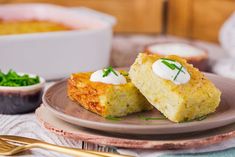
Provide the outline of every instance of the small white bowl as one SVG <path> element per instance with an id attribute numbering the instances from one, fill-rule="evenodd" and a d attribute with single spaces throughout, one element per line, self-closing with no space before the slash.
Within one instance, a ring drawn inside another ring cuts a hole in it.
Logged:
<path id="1" fill-rule="evenodd" d="M 183 42 L 157 42 L 159 43 L 154 43 L 147 46 L 146 47 L 145 51 L 148 53 L 158 54 L 159 55 L 165 57 L 163 56 L 172 55 L 176 55 L 181 57 L 187 60 L 187 62 L 194 65 L 194 67 L 195 67 L 202 71 L 207 71 L 209 70 L 208 59 L 208 54 L 206 50 L 202 48 L 192 44 Z"/>
<path id="2" fill-rule="evenodd" d="M 40 82 L 34 85 L 18 87 L 16 87 L 0 86 L 0 113 L 3 114 L 19 114 L 26 113 L 34 111 L 37 107 L 39 107 L 42 102 L 42 97 L 43 91 L 45 84 L 45 79 L 41 77 L 40 78 Z M 32 77 L 37 75 L 29 74 L 28 75 Z M 25 73 L 17 73 L 20 74 L 27 74 Z"/>

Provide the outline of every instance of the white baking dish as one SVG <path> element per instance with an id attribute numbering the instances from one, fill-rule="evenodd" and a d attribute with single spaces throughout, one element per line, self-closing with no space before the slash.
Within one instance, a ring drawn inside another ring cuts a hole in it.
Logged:
<path id="1" fill-rule="evenodd" d="M 89 71 L 95 70 L 107 66 L 109 63 L 110 52 L 112 40 L 112 27 L 115 23 L 115 19 L 111 16 L 85 8 L 65 8 L 52 5 L 36 4 L 18 4 L 14 5 L 4 5 L 0 6 L 0 18 L 4 17 L 10 19 L 17 19 L 22 18 L 29 19 L 33 18 L 46 19 L 48 18 L 52 20 L 65 22 L 76 28 L 77 26 L 86 28 L 89 27 L 88 29 L 56 32 L 13 35 L 6 35 L 0 36 L 0 69 L 6 71 L 9 69 L 13 69 L 17 71 L 21 71 L 29 73 L 35 73 L 47 79 L 56 79 L 68 76 L 69 74 L 74 72 Z"/>

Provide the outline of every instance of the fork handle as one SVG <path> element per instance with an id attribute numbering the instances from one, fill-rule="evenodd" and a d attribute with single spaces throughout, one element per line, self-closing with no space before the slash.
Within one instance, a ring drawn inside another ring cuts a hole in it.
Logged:
<path id="1" fill-rule="evenodd" d="M 28 147 L 33 148 L 40 148 L 54 151 L 65 154 L 74 156 L 83 157 L 107 157 L 107 156 L 99 154 L 95 154 L 90 152 L 86 152 L 88 151 L 73 148 L 69 148 L 55 145 L 44 143 L 37 143 L 33 144 L 29 144 Z"/>
<path id="2" fill-rule="evenodd" d="M 84 150 L 72 148 L 65 147 L 51 144 L 42 142 L 43 143 L 38 143 L 30 144 L 27 146 L 34 148 L 41 148 L 49 150 L 55 151 L 66 154 L 74 156 L 85 157 L 131 157 L 133 156 L 125 155 L 121 155 L 112 153 L 104 152 L 94 151 L 88 150 Z"/>

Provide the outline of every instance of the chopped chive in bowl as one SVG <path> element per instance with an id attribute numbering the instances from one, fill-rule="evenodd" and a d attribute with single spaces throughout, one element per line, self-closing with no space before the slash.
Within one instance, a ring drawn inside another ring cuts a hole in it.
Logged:
<path id="1" fill-rule="evenodd" d="M 16 72 L 12 70 L 10 70 L 6 73 L 5 73 L 1 71 L 0 72 L 0 86 L 14 87 L 18 87 L 34 85 L 40 83 L 40 79 L 39 76 L 30 76 L 27 74 L 22 74 L 24 75 L 19 74 Z"/>

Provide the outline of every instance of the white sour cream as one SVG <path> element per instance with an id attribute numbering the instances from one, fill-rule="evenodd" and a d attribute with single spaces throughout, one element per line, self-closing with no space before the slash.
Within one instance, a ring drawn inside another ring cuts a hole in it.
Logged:
<path id="1" fill-rule="evenodd" d="M 117 85 L 122 84 L 126 84 L 127 82 L 126 78 L 118 72 L 119 71 L 113 70 L 115 71 L 117 75 L 116 75 L 112 72 L 110 72 L 107 76 L 103 77 L 103 70 L 99 70 L 93 73 L 92 74 L 90 77 L 90 81 L 95 82 L 100 82 L 108 84 L 112 84 Z"/>
<path id="2" fill-rule="evenodd" d="M 163 44 L 157 44 L 149 46 L 148 49 L 150 52 L 155 53 L 162 55 L 175 55 L 183 57 L 191 57 L 200 55 L 204 55 L 206 53 L 203 50 L 187 44 L 181 43 L 167 43 Z"/>
<path id="3" fill-rule="evenodd" d="M 155 74 L 160 77 L 167 80 L 171 80 L 174 83 L 178 85 L 187 83 L 190 79 L 190 75 L 186 69 L 178 62 L 177 61 L 173 61 L 161 59 L 160 59 L 156 61 L 152 64 L 152 69 L 154 73 Z M 182 67 L 181 71 L 178 69 L 177 68 L 173 69 L 169 68 L 167 65 L 162 62 L 163 60 L 170 64 L 174 64 L 179 68 L 180 68 Z"/>

